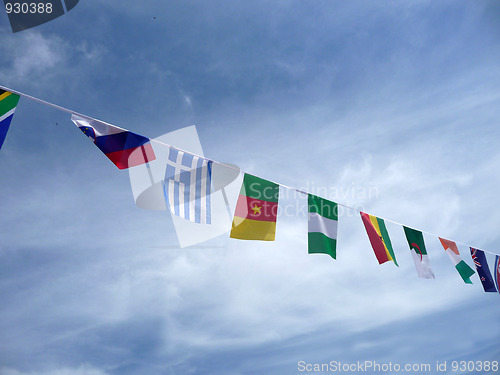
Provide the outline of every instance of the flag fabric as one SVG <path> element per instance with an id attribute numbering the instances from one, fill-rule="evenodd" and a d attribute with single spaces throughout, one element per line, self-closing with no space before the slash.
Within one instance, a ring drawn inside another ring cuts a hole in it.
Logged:
<path id="1" fill-rule="evenodd" d="M 497 290 L 500 294 L 500 256 L 498 255 L 496 255 L 495 264 L 495 271 L 494 269 L 495 278 L 497 289 Z"/>
<path id="2" fill-rule="evenodd" d="M 477 272 L 482 284 L 483 288 L 485 292 L 497 292 L 495 285 L 488 266 L 485 254 L 482 250 L 479 250 L 471 247 L 470 249 L 472 258 L 474 262 Z"/>
<path id="3" fill-rule="evenodd" d="M 374 252 L 379 264 L 389 261 L 393 261 L 396 266 L 398 266 L 389 236 L 383 219 L 361 212 L 360 213 L 361 217 Z"/>
<path id="4" fill-rule="evenodd" d="M 245 173 L 239 196 L 236 205 L 230 236 L 231 238 L 247 240 L 252 240 L 275 241 L 275 236 L 279 194 L 279 185 L 252 175 Z"/>
<path id="5" fill-rule="evenodd" d="M 472 284 L 470 278 L 475 272 L 466 262 L 461 259 L 459 251 L 455 242 L 441 238 L 439 238 L 441 243 L 453 264 L 461 277 L 465 283 Z"/>
<path id="6" fill-rule="evenodd" d="M 0 149 L 3 144 L 11 122 L 17 105 L 19 100 L 20 96 L 4 90 L 0 89 Z"/>
<path id="7" fill-rule="evenodd" d="M 211 224 L 211 195 L 212 161 L 172 148 L 170 148 L 165 172 L 164 187 L 164 195 L 172 213 L 177 216 L 195 223 L 204 224 Z"/>
<path id="8" fill-rule="evenodd" d="M 336 250 L 338 221 L 338 207 L 337 203 L 333 202 L 311 194 L 308 194 L 308 253 L 322 253 L 330 255 L 334 259 L 336 259 Z"/>
<path id="9" fill-rule="evenodd" d="M 96 120 L 81 117 L 73 114 L 71 120 L 78 126 L 80 130 L 92 140 L 95 144 L 120 170 L 147 163 L 156 159 L 156 157 L 150 142 L 149 138 L 143 136 L 115 126 Z"/>
<path id="10" fill-rule="evenodd" d="M 417 230 L 403 226 L 404 230 L 413 258 L 418 275 L 420 278 L 431 279 L 435 278 L 431 268 L 429 258 L 426 249 L 423 236 L 421 232 Z"/>

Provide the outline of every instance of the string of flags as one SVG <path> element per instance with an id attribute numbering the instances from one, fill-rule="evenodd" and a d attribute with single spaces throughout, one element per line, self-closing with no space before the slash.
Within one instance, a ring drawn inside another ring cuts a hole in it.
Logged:
<path id="1" fill-rule="evenodd" d="M 308 254 L 321 253 L 337 259 L 338 205 L 358 211 L 378 263 L 392 262 L 399 267 L 385 223 L 386 220 L 402 226 L 415 266 L 419 278 L 434 279 L 435 275 L 432 270 L 423 235 L 423 231 L 372 215 L 289 186 L 266 180 L 254 175 L 243 172 L 243 181 L 234 211 L 230 233 L 230 238 L 244 240 L 275 241 L 280 187 L 291 189 L 306 195 L 308 204 Z M 126 169 L 150 163 L 157 158 L 149 138 L 22 93 L 0 86 L 0 150 L 3 144 L 17 105 L 21 96 L 69 113 L 74 124 L 120 169 Z M 164 198 L 173 214 L 191 222 L 202 224 L 210 224 L 212 215 L 211 197 L 213 164 L 219 164 L 231 168 L 227 165 L 180 149 L 165 143 L 169 150 L 163 183 Z M 471 277 L 477 272 L 485 292 L 500 292 L 500 255 L 470 247 L 470 252 L 476 272 L 462 259 L 456 242 L 438 237 L 443 248 L 464 283 L 472 284 Z M 485 253 L 495 255 L 494 271 L 492 276 Z"/>

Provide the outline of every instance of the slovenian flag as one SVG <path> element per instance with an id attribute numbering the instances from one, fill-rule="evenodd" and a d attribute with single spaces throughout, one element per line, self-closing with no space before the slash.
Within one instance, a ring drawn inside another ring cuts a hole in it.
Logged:
<path id="1" fill-rule="evenodd" d="M 119 169 L 124 169 L 144 164 L 157 159 L 150 142 L 149 138 L 137 134 L 129 131 L 97 120 L 81 117 L 73 114 L 71 120 L 78 126 L 80 130 L 92 140 L 95 144 Z"/>
<path id="2" fill-rule="evenodd" d="M 7 133 L 16 108 L 18 102 L 20 97 L 17 95 L 10 92 L 6 91 L 0 89 L 0 148 L 1 148 L 5 139 Z"/>

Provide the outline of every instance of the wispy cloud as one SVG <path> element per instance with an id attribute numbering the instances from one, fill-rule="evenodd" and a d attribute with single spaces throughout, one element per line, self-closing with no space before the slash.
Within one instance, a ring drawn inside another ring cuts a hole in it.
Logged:
<path id="1" fill-rule="evenodd" d="M 47 75 L 53 76 L 54 72 L 66 58 L 66 52 L 64 46 L 65 42 L 62 38 L 54 36 L 49 38 L 35 31 L 29 31 L 25 33 L 21 33 L 15 38 L 6 38 L 1 48 L 4 61 L 9 65 L 1 72 L 0 79 L 5 82 L 18 82 L 24 80 L 34 79 L 35 77 L 44 79 Z M 8 61 L 5 60 L 8 55 Z"/>

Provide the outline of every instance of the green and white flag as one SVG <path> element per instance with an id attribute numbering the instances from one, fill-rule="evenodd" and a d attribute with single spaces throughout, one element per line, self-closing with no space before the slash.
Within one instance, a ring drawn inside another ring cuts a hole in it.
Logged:
<path id="1" fill-rule="evenodd" d="M 308 194 L 308 253 L 323 253 L 329 255 L 336 260 L 337 227 L 338 229 L 338 205 L 334 202 L 322 198 L 314 195 Z"/>
<path id="2" fill-rule="evenodd" d="M 422 232 L 403 226 L 404 230 L 413 258 L 418 275 L 420 278 L 433 279 L 435 278 L 431 268 L 429 258 L 426 250 Z"/>

